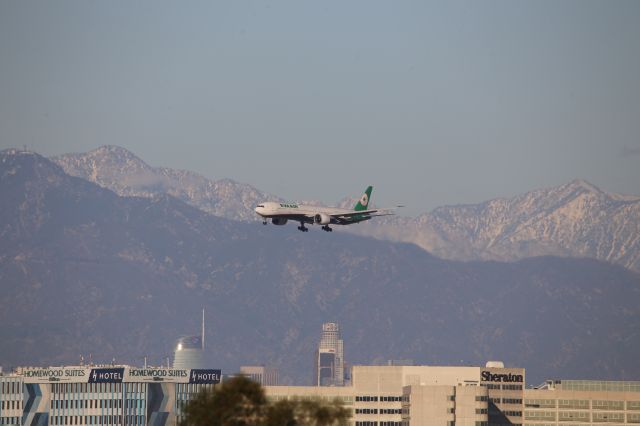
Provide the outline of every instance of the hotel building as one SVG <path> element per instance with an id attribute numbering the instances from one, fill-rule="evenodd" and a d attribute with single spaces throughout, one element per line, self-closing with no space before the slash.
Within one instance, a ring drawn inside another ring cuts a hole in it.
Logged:
<path id="1" fill-rule="evenodd" d="M 524 395 L 524 421 L 527 426 L 551 426 L 570 425 L 574 426 L 599 425 L 617 426 L 622 425 L 640 425 L 640 382 L 620 381 L 560 380 L 551 380 L 538 389 L 526 389 Z"/>
<path id="2" fill-rule="evenodd" d="M 554 380 L 537 389 L 525 389 L 525 371 L 521 368 L 504 368 L 501 363 L 491 362 L 484 367 L 456 366 L 352 366 L 352 384 L 348 386 L 265 386 L 267 397 L 272 401 L 287 399 L 313 399 L 328 402 L 339 400 L 352 413 L 351 426 L 486 426 L 490 425 L 541 426 L 609 426 L 640 425 L 640 382 L 621 382 L 566 380 Z M 182 409 L 201 389 L 213 387 L 220 379 L 220 370 L 196 370 L 112 366 L 88 368 L 84 367 L 38 368 L 23 369 L 0 377 L 0 425 L 178 425 L 182 417 Z"/>
<path id="3" fill-rule="evenodd" d="M 56 425 L 174 425 L 179 424 L 183 406 L 203 389 L 213 387 L 220 379 L 220 370 L 193 369 L 141 368 L 125 366 L 91 368 L 75 367 L 28 368 L 18 370 L 15 374 L 0 376 L 0 425 L 31 425 L 35 426 Z"/>

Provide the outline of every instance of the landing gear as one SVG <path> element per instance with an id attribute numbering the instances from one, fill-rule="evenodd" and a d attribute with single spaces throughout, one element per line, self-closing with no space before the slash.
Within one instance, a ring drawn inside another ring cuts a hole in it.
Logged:
<path id="1" fill-rule="evenodd" d="M 263 220 L 262 224 L 265 225 L 267 225 L 267 221 L 265 220 Z"/>
<path id="2" fill-rule="evenodd" d="M 332 228 L 327 225 L 324 225 L 323 227 L 322 225 L 322 229 L 327 232 L 332 232 Z"/>
<path id="3" fill-rule="evenodd" d="M 306 227 L 305 227 L 303 222 L 301 222 L 301 224 L 297 229 L 303 232 L 308 232 L 309 229 Z"/>

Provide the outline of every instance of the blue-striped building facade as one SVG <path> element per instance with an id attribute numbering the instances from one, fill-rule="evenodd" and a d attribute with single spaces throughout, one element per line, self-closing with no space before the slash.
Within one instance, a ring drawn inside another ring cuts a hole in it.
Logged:
<path id="1" fill-rule="evenodd" d="M 87 369 L 79 367 L 74 369 L 67 368 L 55 369 L 63 375 L 50 374 L 52 369 L 37 369 L 39 376 L 29 375 L 33 370 L 27 370 L 18 374 L 0 376 L 0 425 L 18 425 L 33 426 L 56 425 L 148 425 L 159 426 L 180 424 L 183 407 L 202 390 L 212 388 L 220 379 L 220 370 L 138 369 L 126 367 L 103 369 Z M 64 377 L 66 371 L 74 371 L 81 376 Z M 112 373 L 109 377 L 99 378 L 102 371 Z"/>

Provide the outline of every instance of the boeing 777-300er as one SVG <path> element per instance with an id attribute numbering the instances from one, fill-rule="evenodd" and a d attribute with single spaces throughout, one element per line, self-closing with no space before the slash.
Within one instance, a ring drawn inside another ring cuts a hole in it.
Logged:
<path id="1" fill-rule="evenodd" d="M 322 229 L 328 232 L 332 232 L 331 224 L 338 225 L 347 225 L 364 221 L 369 220 L 373 217 L 378 216 L 394 215 L 388 212 L 392 209 L 367 209 L 370 199 L 373 187 L 369 186 L 358 201 L 353 210 L 329 207 L 302 205 L 295 203 L 266 202 L 260 204 L 255 208 L 255 212 L 262 217 L 264 226 L 269 218 L 274 225 L 285 225 L 289 220 L 293 221 L 300 222 L 299 230 L 305 232 L 309 231 L 305 223 L 322 225 Z"/>

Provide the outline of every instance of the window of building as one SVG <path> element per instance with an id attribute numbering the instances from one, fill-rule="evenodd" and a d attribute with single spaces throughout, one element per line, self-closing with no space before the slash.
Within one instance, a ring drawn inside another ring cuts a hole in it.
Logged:
<path id="1" fill-rule="evenodd" d="M 583 409 L 589 409 L 589 400 L 569 400 L 561 399 L 559 400 L 558 401 L 558 408 Z"/>
<path id="2" fill-rule="evenodd" d="M 597 422 L 602 423 L 602 422 L 611 423 L 620 423 L 624 421 L 624 417 L 623 413 L 619 413 L 611 412 L 613 413 L 605 412 L 593 412 L 593 423 Z"/>
<path id="3" fill-rule="evenodd" d="M 362 408 L 356 408 L 355 411 L 356 414 L 378 414 L 378 409 Z"/>
<path id="4" fill-rule="evenodd" d="M 589 412 L 583 411 L 558 411 L 558 422 L 589 422 L 590 420 Z"/>
<path id="5" fill-rule="evenodd" d="M 522 385 L 502 385 L 502 389 L 505 390 L 522 390 Z"/>
<path id="6" fill-rule="evenodd" d="M 624 410 L 624 401 L 597 400 L 592 400 L 592 410 Z"/>
<path id="7" fill-rule="evenodd" d="M 627 410 L 640 410 L 640 401 L 627 401 Z"/>
<path id="8" fill-rule="evenodd" d="M 556 406 L 556 401 L 553 399 L 525 399 L 524 401 L 525 407 L 538 408 L 555 408 Z"/>
<path id="9" fill-rule="evenodd" d="M 525 420 L 529 420 L 540 421 L 540 420 L 547 421 L 556 421 L 556 413 L 553 411 L 541 411 L 525 410 L 524 415 Z"/>
<path id="10" fill-rule="evenodd" d="M 627 416 L 627 423 L 640 423 L 640 414 L 636 413 L 628 413 Z"/>

